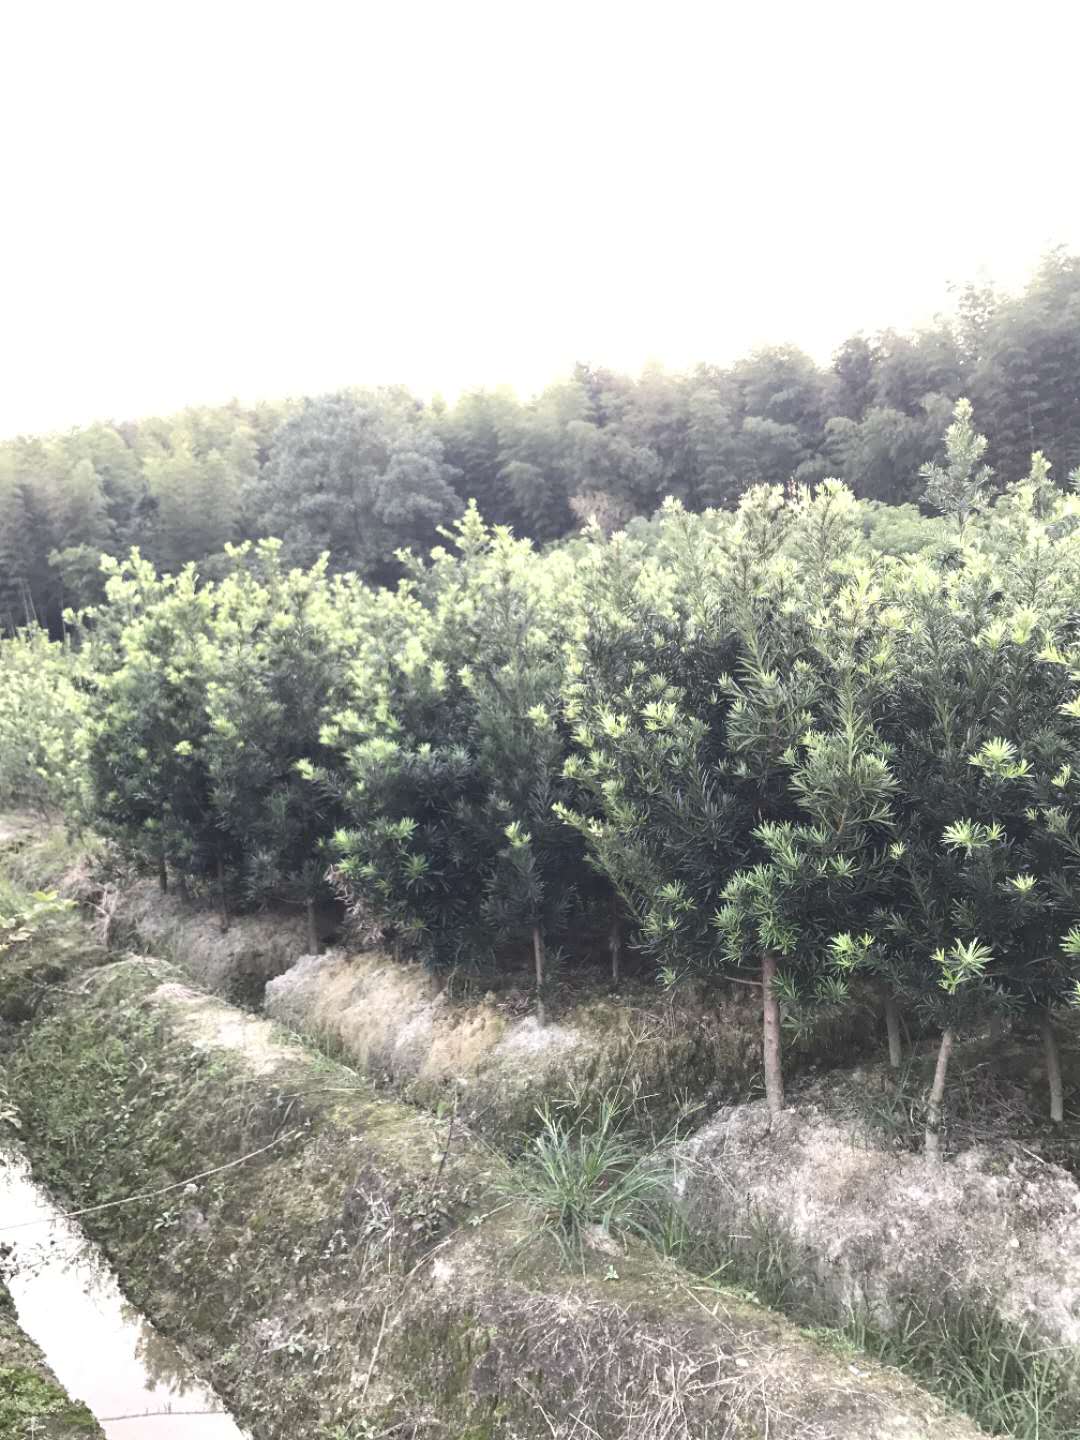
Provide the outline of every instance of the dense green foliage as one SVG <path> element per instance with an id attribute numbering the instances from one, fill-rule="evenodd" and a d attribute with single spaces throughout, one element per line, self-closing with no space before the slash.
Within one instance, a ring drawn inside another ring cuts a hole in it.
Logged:
<path id="1" fill-rule="evenodd" d="M 68 645 L 51 641 L 44 630 L 29 626 L 8 639 L 0 641 L 0 802 L 47 810 L 58 809 L 78 815 L 87 803 L 87 704 L 80 678 L 90 657 L 78 655 Z"/>
<path id="2" fill-rule="evenodd" d="M 824 368 L 789 346 L 760 351 L 725 369 L 703 365 L 683 375 L 650 369 L 636 379 L 584 366 L 527 403 L 500 389 L 466 394 L 452 406 L 422 403 L 400 389 L 349 391 L 279 406 L 202 408 L 137 423 L 100 424 L 63 434 L 0 443 L 0 627 L 11 628 L 35 616 L 59 634 L 61 610 L 101 599 L 100 554 L 125 554 L 134 546 L 160 570 L 174 573 L 196 560 L 203 575 L 226 573 L 225 544 L 268 535 L 284 537 L 287 562 L 307 566 L 328 552 L 332 568 L 379 580 L 398 578 L 397 547 L 426 548 L 472 498 L 485 518 L 541 543 L 567 536 L 594 514 L 609 533 L 674 496 L 690 511 L 734 507 L 748 487 L 841 478 L 857 497 L 896 505 L 919 502 L 928 483 L 920 468 L 943 461 L 941 437 L 956 398 L 969 396 L 987 441 L 986 460 L 1000 477 L 1020 475 L 1040 443 L 1060 485 L 1080 463 L 1080 258 L 1056 252 L 1044 261 L 1025 293 L 1014 298 L 971 286 L 960 294 L 953 315 L 914 335 L 854 336 Z M 866 524 L 893 526 L 893 518 L 867 515 Z M 930 472 L 931 499 L 943 482 Z"/>
<path id="3" fill-rule="evenodd" d="M 586 964 L 607 939 L 616 958 L 624 940 L 670 985 L 690 971 L 761 977 L 770 1103 L 781 1104 L 777 1004 L 795 1029 L 875 996 L 888 1013 L 903 1009 L 943 1037 L 929 1117 L 933 1144 L 952 1037 L 994 1016 L 1028 1015 L 1045 1036 L 1054 1119 L 1062 1115 L 1051 1014 L 1080 998 L 1080 656 L 1075 600 L 1080 584 L 1080 498 L 1056 489 L 1041 451 L 1006 485 L 987 467 L 971 404 L 963 398 L 921 482 L 940 519 L 906 518 L 891 552 L 880 512 L 835 478 L 808 486 L 751 485 L 734 509 L 693 514 L 672 498 L 655 518 L 607 538 L 599 525 L 546 553 L 468 508 L 426 559 L 402 553 L 403 579 L 392 589 L 330 571 L 327 557 L 288 569 L 288 547 L 273 539 L 225 549 L 217 578 L 202 579 L 192 564 L 165 576 L 137 552 L 104 566 L 102 603 L 68 618 L 65 644 L 30 629 L 0 644 L 0 772 L 6 797 L 62 807 L 115 839 L 135 859 L 222 904 L 309 903 L 336 889 L 361 932 L 432 964 L 534 965 L 541 1007 L 552 959 Z"/>

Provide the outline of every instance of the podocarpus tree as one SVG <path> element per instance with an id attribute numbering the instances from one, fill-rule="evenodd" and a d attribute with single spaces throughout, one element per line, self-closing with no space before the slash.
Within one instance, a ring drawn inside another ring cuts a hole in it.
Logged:
<path id="1" fill-rule="evenodd" d="M 94 676 L 72 644 L 51 641 L 44 629 L 31 625 L 0 641 L 0 804 L 26 806 L 42 812 L 62 813 L 73 824 L 85 818 L 87 807 L 87 749 L 88 691 Z"/>
<path id="2" fill-rule="evenodd" d="M 890 576 L 896 658 L 893 683 L 882 721 L 898 783 L 895 842 L 890 848 L 885 900 L 866 926 L 876 938 L 864 957 L 941 1035 L 938 1063 L 927 1106 L 927 1150 L 940 1153 L 941 1109 L 948 1064 L 957 1032 L 1016 1002 L 1018 976 L 1038 970 L 1045 947 L 1038 939 L 1023 849 L 1030 829 L 1019 744 L 1043 748 L 1057 703 L 1037 674 L 1048 633 L 1031 611 L 1017 608 L 1008 580 L 990 557 L 968 546 L 951 568 L 916 559 L 896 566 Z"/>
<path id="3" fill-rule="evenodd" d="M 207 703 L 208 663 L 213 627 L 213 604 L 211 592 L 199 586 L 194 567 L 186 567 L 177 577 L 156 577 L 152 567 L 135 552 L 125 564 L 111 566 L 106 586 L 106 614 L 113 605 L 126 620 L 118 629 L 113 668 L 101 677 L 90 734 L 89 766 L 96 822 L 137 855 L 156 866 L 163 891 L 167 886 L 167 869 L 174 865 L 183 876 L 202 876 L 215 869 L 227 843 L 215 820 L 204 748 L 208 727 Z"/>
<path id="4" fill-rule="evenodd" d="M 339 839 L 339 875 L 355 901 L 417 950 L 441 964 L 494 952 L 500 944 L 529 945 L 542 992 L 547 938 L 558 934 L 576 900 L 582 848 L 556 819 L 552 807 L 568 790 L 561 773 L 568 740 L 558 712 L 563 592 L 552 565 L 540 564 L 531 547 L 499 529 L 489 530 L 472 507 L 451 534 L 457 554 L 438 549 L 428 567 L 414 563 L 397 599 L 414 621 L 402 641 L 356 668 L 352 705 L 337 719 L 332 737 L 351 776 L 346 827 Z"/>
<path id="5" fill-rule="evenodd" d="M 741 870 L 727 883 L 714 922 L 730 964 L 759 964 L 763 993 L 765 1095 L 773 1115 L 783 1108 L 779 1004 L 785 1003 L 789 1027 L 798 1028 L 848 1003 L 846 976 L 836 963 L 837 941 L 866 909 L 881 887 L 884 849 L 891 828 L 894 785 L 889 752 L 873 725 L 893 662 L 887 627 L 881 619 L 882 593 L 870 570 L 859 566 L 845 583 L 841 559 L 849 508 L 842 492 L 825 486 L 816 496 L 803 496 L 795 533 L 803 560 L 798 589 L 789 606 L 789 641 L 782 658 L 770 653 L 764 626 L 749 630 L 742 672 L 728 683 L 735 700 L 727 721 L 728 744 L 739 773 L 756 793 L 758 822 L 753 833 L 764 855 L 761 863 Z"/>
<path id="6" fill-rule="evenodd" d="M 1053 488 L 1044 456 L 1035 453 L 1027 478 L 1008 488 L 996 505 L 981 544 L 994 554 L 1000 581 L 996 614 L 978 636 L 994 667 L 995 735 L 970 757 L 986 788 L 995 790 L 994 815 L 1004 832 L 990 855 L 1000 874 L 994 926 L 1009 959 L 998 975 L 1001 988 L 1035 1025 L 1043 1037 L 1052 1121 L 1063 1120 L 1062 1080 L 1053 1020 L 1055 1008 L 1076 999 L 1079 952 L 1069 932 L 1079 916 L 1071 812 L 1078 796 L 1073 774 L 1080 762 L 1077 722 L 1074 598 L 1080 578 L 1080 504 Z"/>
<path id="7" fill-rule="evenodd" d="M 970 735 L 969 782 L 975 797 L 958 818 L 945 843 L 965 848 L 968 868 L 982 878 L 982 896 L 956 908 L 972 937 L 978 928 L 993 933 L 994 955 L 991 971 L 996 995 L 1031 1018 L 1044 1038 L 1052 1120 L 1062 1118 L 1061 1079 L 1051 1012 L 1074 991 L 1076 959 L 1064 937 L 1076 914 L 1069 875 L 1069 793 L 1075 749 L 1075 716 L 1070 713 L 1070 685 L 1076 685 L 1069 658 L 1075 631 L 1075 595 L 1080 576 L 1080 507 L 1049 484 L 1047 463 L 1036 453 L 1028 476 L 1007 488 L 979 528 L 977 554 L 969 554 L 951 585 L 963 587 L 967 571 L 984 577 L 969 593 L 967 675 L 960 706 L 978 704 L 980 729 Z M 991 895 L 987 875 L 997 878 Z"/>
<path id="8" fill-rule="evenodd" d="M 564 673 L 564 704 L 575 742 L 564 772 L 580 793 L 577 805 L 561 807 L 559 815 L 583 836 L 592 867 L 608 882 L 618 900 L 612 946 L 613 964 L 624 910 L 635 929 L 635 942 L 670 980 L 692 963 L 704 964 L 710 947 L 706 913 L 695 908 L 689 896 L 714 883 L 734 852 L 740 831 L 701 709 L 734 654 L 732 632 L 715 614 L 715 577 L 704 585 L 722 556 L 707 528 L 677 506 L 667 507 L 657 554 L 622 534 L 603 545 L 598 532 L 578 558 L 574 595 L 575 635 Z"/>
<path id="9" fill-rule="evenodd" d="M 459 583 L 445 589 L 435 614 L 447 633 L 454 636 L 464 660 L 458 671 L 468 711 L 467 745 L 482 785 L 479 813 L 490 836 L 498 838 L 491 866 L 482 883 L 481 914 L 492 944 L 528 944 L 532 953 L 541 1021 L 543 1017 L 547 949 L 550 939 L 563 935 L 569 916 L 580 909 L 589 887 L 582 884 L 582 844 L 559 820 L 554 808 L 574 793 L 563 773 L 569 735 L 562 717 L 560 691 L 568 612 L 566 601 L 569 567 L 554 558 L 541 566 L 529 544 L 515 541 L 507 530 L 488 530 L 472 508 L 456 529 L 462 560 Z"/>
<path id="10" fill-rule="evenodd" d="M 673 509 L 668 511 L 655 569 L 639 563 L 630 588 L 616 544 L 607 574 L 599 567 L 568 688 L 580 754 L 571 761 L 573 775 L 589 785 L 592 811 L 566 815 L 588 838 L 592 855 L 622 895 L 639 924 L 639 940 L 671 980 L 690 967 L 717 969 L 751 963 L 761 976 L 768 1094 L 774 1109 L 783 1103 L 777 1059 L 779 1027 L 774 948 L 767 928 L 748 924 L 738 940 L 737 906 L 725 894 L 733 873 L 757 844 L 794 808 L 787 786 L 792 748 L 809 727 L 817 679 L 808 659 L 809 615 L 800 597 L 829 585 L 830 566 L 851 541 L 851 496 L 833 484 L 815 495 L 760 489 L 748 495 L 734 521 L 716 530 Z M 632 619 L 622 632 L 604 588 L 624 604 L 633 599 Z M 729 929 L 727 946 L 718 943 L 712 925 L 719 911 Z"/>
<path id="11" fill-rule="evenodd" d="M 325 874 L 330 861 L 323 844 L 341 819 L 327 788 L 313 785 L 305 778 L 306 767 L 322 767 L 330 760 L 320 730 L 343 703 L 348 660 L 355 643 L 355 621 L 363 598 L 352 580 L 327 581 L 325 557 L 308 571 L 284 569 L 277 540 L 229 550 L 233 572 L 213 592 L 214 620 L 207 660 L 207 731 L 204 748 L 213 812 L 236 860 L 239 888 L 246 903 L 281 902 L 305 906 L 310 946 L 318 950 L 314 903 L 326 892 Z M 224 905 L 226 876 L 219 875 Z"/>
<path id="12" fill-rule="evenodd" d="M 974 618 L 980 599 L 988 597 L 989 572 L 977 563 L 947 577 L 927 564 L 916 561 L 897 576 L 897 662 L 893 692 L 885 722 L 900 790 L 886 896 L 870 923 L 877 942 L 868 953 L 871 964 L 924 1020 L 941 1031 L 938 1063 L 927 1106 L 926 1146 L 930 1154 L 940 1151 L 941 1108 L 948 1063 L 957 1030 L 985 1012 L 989 991 L 984 979 L 990 952 L 984 934 L 958 926 L 955 908 L 962 889 L 964 857 L 944 844 L 945 830 L 966 815 L 982 818 L 970 755 L 987 734 L 989 695 L 987 669 L 974 643 L 978 627 Z"/>
<path id="13" fill-rule="evenodd" d="M 1073 1000 L 1078 969 L 1066 936 L 1061 936 L 1062 871 L 1048 873 L 1040 861 L 1046 852 L 1026 821 L 1022 804 L 1010 805 L 1001 792 L 1021 793 L 1029 773 L 1028 765 L 1009 742 L 999 738 L 984 745 L 971 761 L 989 777 L 1000 798 L 994 807 L 1003 818 L 986 823 L 966 819 L 949 826 L 942 837 L 944 847 L 960 857 L 954 913 L 955 929 L 994 937 L 983 948 L 989 957 L 982 975 L 1000 1009 L 1021 1013 L 1034 1023 L 1042 1038 L 1048 1083 L 1050 1120 L 1059 1123 L 1064 1119 L 1061 1067 L 1053 1023 L 1054 1009 Z"/>
<path id="14" fill-rule="evenodd" d="M 494 844 L 478 814 L 483 792 L 475 759 L 467 745 L 468 706 L 459 674 L 446 660 L 446 644 L 454 638 L 439 629 L 431 605 L 418 599 L 414 582 L 406 581 L 393 592 L 372 593 L 369 618 L 348 674 L 345 705 L 324 727 L 321 738 L 337 758 L 327 768 L 308 767 L 309 780 L 339 801 L 345 819 L 333 838 L 334 876 L 355 921 L 368 937 L 388 940 L 396 952 L 414 955 L 443 968 L 469 955 L 476 928 L 482 879 L 490 867 Z M 452 565 L 447 555 L 432 566 L 442 577 Z M 422 577 L 426 592 L 439 585 L 440 578 Z"/>
<path id="15" fill-rule="evenodd" d="M 1037 900 L 1039 907 L 1039 949 L 1027 974 L 1013 978 L 1023 984 L 1023 998 L 1035 1015 L 1043 1042 L 1050 1099 L 1050 1119 L 1059 1124 L 1064 1118 L 1064 1099 L 1061 1066 L 1054 1024 L 1055 1008 L 1080 1005 L 1080 860 L 1080 833 L 1070 813 L 1073 807 L 1062 803 L 1073 784 L 1074 763 L 1065 763 L 1051 782 L 1058 791 L 1054 802 L 1034 811 L 1040 822 L 1029 840 L 1029 855 L 1036 863 L 1012 880 L 1025 900 Z M 1053 921 L 1048 925 L 1045 911 L 1048 903 Z M 1070 921 L 1068 929 L 1061 929 L 1064 921 Z M 1075 792 L 1067 798 L 1075 802 Z"/>
<path id="16" fill-rule="evenodd" d="M 760 490 L 747 498 L 736 521 L 716 526 L 669 503 L 654 548 L 619 536 L 579 557 L 576 631 L 565 682 L 567 713 L 574 723 L 575 750 L 567 762 L 567 776 L 582 788 L 584 803 L 560 812 L 586 839 L 592 864 L 611 883 L 634 923 L 636 946 L 650 958 L 669 985 L 691 969 L 716 971 L 717 953 L 709 922 L 727 878 L 743 851 L 750 822 L 731 775 L 724 742 L 725 701 L 717 687 L 741 654 L 732 600 L 742 579 L 766 592 L 771 582 L 768 566 L 783 538 L 783 501 L 779 493 Z"/>
<path id="17" fill-rule="evenodd" d="M 528 553 L 508 537 L 495 535 L 483 565 L 479 566 L 468 602 L 480 624 L 473 632 L 472 656 L 461 674 L 473 708 L 469 737 L 485 783 L 484 814 L 493 830 L 500 827 L 505 838 L 485 885 L 483 913 L 493 935 L 511 943 L 527 935 L 532 949 L 539 1017 L 543 1022 L 548 938 L 563 934 L 570 916 L 581 909 L 589 891 L 582 871 L 583 847 L 578 837 L 561 822 L 556 808 L 572 796 L 572 785 L 563 772 L 569 737 L 561 712 L 562 637 L 555 576 L 551 571 L 540 572 L 544 583 L 538 586 Z"/>
<path id="18" fill-rule="evenodd" d="M 1080 704 L 1076 697 L 1080 668 L 1054 643 L 1040 651 L 1038 687 L 1044 697 L 1045 725 L 1029 732 L 1023 750 L 1003 739 L 994 740 L 973 757 L 973 763 L 1001 783 L 1008 779 L 1019 798 L 1011 808 L 1011 829 L 1021 837 L 1019 843 L 998 842 L 1007 870 L 1001 889 L 1009 904 L 1001 926 L 1007 925 L 1013 959 L 1003 981 L 1011 997 L 1034 1022 L 1043 1039 L 1052 1122 L 1064 1119 L 1062 1076 L 1054 1023 L 1055 1009 L 1080 1003 L 1080 832 L 1074 817 L 1080 797 Z"/>
<path id="19" fill-rule="evenodd" d="M 944 466 L 929 461 L 920 471 L 920 476 L 927 483 L 923 499 L 946 517 L 954 527 L 962 540 L 970 519 L 982 510 L 988 502 L 988 490 L 994 472 L 982 462 L 987 448 L 987 440 L 975 430 L 971 401 L 962 398 L 956 402 L 953 421 L 945 434 L 946 462 Z"/>

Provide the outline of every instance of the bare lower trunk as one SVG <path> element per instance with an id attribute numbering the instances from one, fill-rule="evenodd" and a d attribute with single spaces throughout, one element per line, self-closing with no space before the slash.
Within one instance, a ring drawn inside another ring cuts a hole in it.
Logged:
<path id="1" fill-rule="evenodd" d="M 306 902 L 306 913 L 309 953 L 318 954 L 320 950 L 320 945 L 316 917 L 315 902 L 313 898 L 309 897 Z"/>
<path id="2" fill-rule="evenodd" d="M 538 1024 L 542 1026 L 546 1025 L 546 1012 L 544 998 L 545 972 L 545 950 L 543 937 L 539 926 L 534 926 L 532 933 L 537 999 L 536 1013 Z"/>
<path id="3" fill-rule="evenodd" d="M 159 852 L 158 863 L 158 873 L 159 889 L 162 894 L 168 894 L 168 874 L 164 851 Z"/>
<path id="4" fill-rule="evenodd" d="M 228 931 L 230 922 L 226 893 L 224 863 L 222 858 L 219 854 L 217 861 L 217 882 L 221 930 L 224 933 Z"/>
<path id="5" fill-rule="evenodd" d="M 992 1069 L 997 1069 L 1006 1062 L 1005 1043 L 1010 1034 L 1011 1022 L 1002 1013 L 992 1013 L 989 1018 L 987 1033 L 989 1045 L 988 1062 Z"/>
<path id="6" fill-rule="evenodd" d="M 890 992 L 885 998 L 884 1011 L 888 1041 L 889 1059 L 890 1067 L 895 1070 L 900 1068 L 902 1061 L 902 1050 L 899 1013 L 895 998 Z"/>
<path id="7" fill-rule="evenodd" d="M 1053 1123 L 1063 1123 L 1063 1094 L 1062 1077 L 1059 1052 L 1051 1014 L 1048 1008 L 1040 1011 L 1039 1024 L 1043 1042 L 1050 1095 L 1050 1118 Z"/>
<path id="8" fill-rule="evenodd" d="M 613 895 L 612 899 L 609 938 L 609 947 L 611 959 L 611 971 L 612 981 L 617 984 L 621 976 L 621 957 L 622 941 L 621 922 L 618 910 L 618 900 Z"/>
<path id="9" fill-rule="evenodd" d="M 942 1112 L 948 1065 L 954 1042 L 953 1030 L 947 1028 L 942 1033 L 934 1077 L 927 1104 L 925 1139 L 925 1154 L 935 1160 L 940 1160 L 941 1150 Z"/>
<path id="10" fill-rule="evenodd" d="M 777 975 L 777 958 L 770 951 L 762 954 L 761 971 L 763 998 L 763 1063 L 767 1104 L 771 1115 L 776 1116 L 783 1112 L 784 1102 L 780 1016 L 780 1006 L 772 985 Z"/>

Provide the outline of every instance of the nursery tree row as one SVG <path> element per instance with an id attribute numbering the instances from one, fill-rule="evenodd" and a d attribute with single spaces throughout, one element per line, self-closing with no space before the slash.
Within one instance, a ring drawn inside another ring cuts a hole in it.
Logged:
<path id="1" fill-rule="evenodd" d="M 615 973 L 631 952 L 671 987 L 690 974 L 728 975 L 761 986 L 765 1085 L 772 1109 L 783 1106 L 782 1036 L 858 1004 L 876 1007 L 898 1065 L 901 1013 L 941 1039 L 926 1142 L 938 1148 L 942 1097 L 954 1038 L 996 1016 L 1025 1019 L 1043 1034 L 1053 1120 L 1064 1113 L 1053 1014 L 1080 998 L 1080 499 L 1057 488 L 1041 452 L 1008 484 L 992 473 L 969 403 L 958 401 L 939 463 L 924 465 L 918 483 L 937 515 L 915 549 L 893 554 L 868 541 L 865 508 L 842 482 L 748 488 L 735 510 L 694 514 L 672 499 L 648 528 L 606 536 L 599 527 L 547 554 L 469 508 L 428 556 L 400 555 L 404 578 L 392 589 L 329 571 L 327 559 L 291 569 L 277 540 L 229 549 L 219 577 L 203 581 L 193 566 L 164 577 L 138 553 L 106 565 L 103 603 L 70 619 L 63 644 L 31 629 L 0 645 L 0 790 L 93 824 L 169 885 L 209 896 L 221 911 L 272 902 L 308 907 L 336 892 L 360 936 L 438 968 L 477 964 L 533 967 L 540 1021 L 553 965 L 592 963 L 602 947 Z"/>

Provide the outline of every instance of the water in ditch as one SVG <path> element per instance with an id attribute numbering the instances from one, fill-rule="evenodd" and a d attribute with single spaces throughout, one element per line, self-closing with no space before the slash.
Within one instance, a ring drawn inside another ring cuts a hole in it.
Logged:
<path id="1" fill-rule="evenodd" d="M 66 1219 L 46 1191 L 33 1180 L 29 1167 L 20 1155 L 0 1153 L 0 1244 L 3 1248 L 2 1270 L 23 1330 L 37 1342 L 57 1377 L 73 1399 L 80 1400 L 95 1414 L 109 1440 L 247 1440 L 210 1388 L 198 1380 L 186 1358 L 124 1299 L 113 1273 L 76 1223 Z"/>

